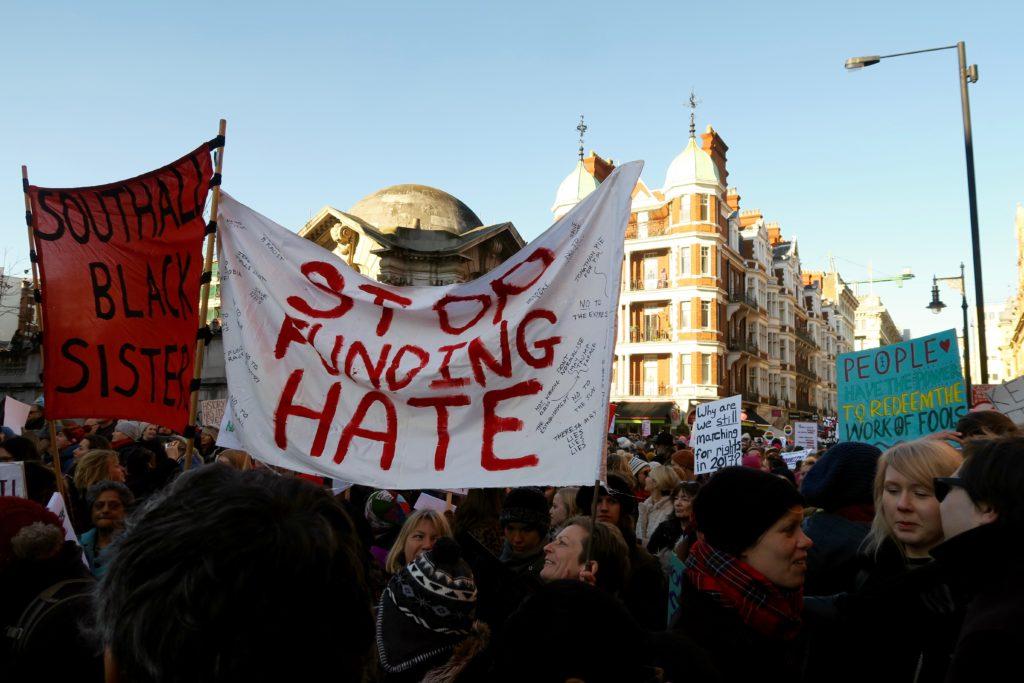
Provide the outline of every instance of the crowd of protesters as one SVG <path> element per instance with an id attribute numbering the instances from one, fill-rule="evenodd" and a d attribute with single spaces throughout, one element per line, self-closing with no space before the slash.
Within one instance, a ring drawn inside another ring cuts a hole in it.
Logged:
<path id="1" fill-rule="evenodd" d="M 744 434 L 742 465 L 699 476 L 685 438 L 663 431 L 652 437 L 609 435 L 603 485 L 557 488 L 472 489 L 467 492 L 376 490 L 354 485 L 339 493 L 332 483 L 261 464 L 243 451 L 219 449 L 214 428 L 203 428 L 187 469 L 187 440 L 159 426 L 123 420 L 97 419 L 60 423 L 53 445 L 39 405 L 20 436 L 4 431 L 0 459 L 24 462 L 27 498 L 0 497 L 0 667 L 5 679 L 142 682 L 328 680 L 377 682 L 578 681 L 983 681 L 1015 678 L 1024 627 L 1024 433 L 996 411 L 968 413 L 952 431 L 880 450 L 866 443 L 841 442 L 792 464 L 782 457 L 793 445 Z M 61 487 L 67 491 L 74 540 L 46 505 Z M 448 501 L 445 512 L 419 503 L 422 496 Z"/>

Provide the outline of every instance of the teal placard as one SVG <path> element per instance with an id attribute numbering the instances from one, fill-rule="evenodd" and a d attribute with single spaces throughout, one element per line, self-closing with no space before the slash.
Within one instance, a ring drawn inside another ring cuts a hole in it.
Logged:
<path id="1" fill-rule="evenodd" d="M 961 416 L 967 412 L 967 403 L 958 345 L 954 329 L 887 346 L 840 355 L 837 360 L 838 404 L 840 440 L 871 443 L 883 450 L 898 443 L 915 439 L 937 431 L 952 430 Z"/>

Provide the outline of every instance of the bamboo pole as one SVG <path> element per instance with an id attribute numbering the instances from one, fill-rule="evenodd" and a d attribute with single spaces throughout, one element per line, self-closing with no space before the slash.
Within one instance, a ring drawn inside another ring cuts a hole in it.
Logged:
<path id="1" fill-rule="evenodd" d="M 199 317 L 200 326 L 204 326 L 206 322 L 211 281 L 207 281 L 202 284 Z M 201 379 L 205 348 L 205 342 L 197 340 L 194 367 L 193 380 Z M 215 233 L 210 233 L 206 240 L 203 273 L 211 272 L 212 266 L 215 237 Z M 198 405 L 198 387 L 191 392 L 188 425 L 194 429 Z M 212 193 L 210 217 L 211 222 L 217 220 L 220 195 L 220 184 L 212 187 Z M 193 433 L 188 439 L 185 455 L 184 468 L 186 472 L 190 467 L 197 434 Z M 224 153 L 224 147 L 222 144 L 216 157 L 214 173 L 219 176 L 222 170 Z M 226 119 L 220 119 L 218 136 L 223 137 L 226 132 Z"/>
<path id="2" fill-rule="evenodd" d="M 26 223 L 31 259 L 31 263 L 37 324 L 41 335 L 44 331 L 43 323 L 40 278 L 40 271 L 38 265 L 38 253 L 33 231 L 34 217 L 29 191 L 27 165 L 21 165 L 23 191 L 26 214 Z M 57 490 L 61 495 L 69 518 L 73 519 L 72 507 L 66 488 L 56 441 L 56 429 L 53 419 L 47 419 L 50 441 L 50 451 L 56 480 Z M 39 349 L 40 357 L 40 366 L 43 373 L 44 397 L 46 379 L 44 350 L 42 342 Z M 45 414 L 46 407 L 44 403 L 43 409 Z"/>

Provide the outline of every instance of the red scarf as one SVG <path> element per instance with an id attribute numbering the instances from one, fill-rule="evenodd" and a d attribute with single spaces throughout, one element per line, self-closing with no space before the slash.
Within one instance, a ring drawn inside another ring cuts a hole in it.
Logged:
<path id="1" fill-rule="evenodd" d="M 714 549 L 701 539 L 692 545 L 686 564 L 685 577 L 698 591 L 709 594 L 720 604 L 738 613 L 744 623 L 762 635 L 787 640 L 795 638 L 801 629 L 802 589 L 789 590 L 778 587 L 752 567 L 730 554 Z"/>

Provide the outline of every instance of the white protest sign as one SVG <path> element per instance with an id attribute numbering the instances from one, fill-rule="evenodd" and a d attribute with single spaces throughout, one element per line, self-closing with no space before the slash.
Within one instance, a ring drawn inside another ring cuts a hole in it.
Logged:
<path id="1" fill-rule="evenodd" d="M 780 454 L 788 467 L 792 470 L 796 468 L 797 463 L 805 459 L 813 453 L 814 451 L 807 449 L 798 450 L 789 452 L 783 452 Z"/>
<path id="2" fill-rule="evenodd" d="M 13 496 L 27 498 L 26 483 L 24 463 L 20 462 L 0 462 L 0 496 Z"/>
<path id="3" fill-rule="evenodd" d="M 232 449 L 245 450 L 237 432 L 237 424 L 233 418 L 233 411 L 228 403 L 223 411 L 217 438 L 216 445 L 228 449 Z"/>
<path id="4" fill-rule="evenodd" d="M 540 236 L 484 276 L 462 284 L 434 287 L 398 287 L 370 280 L 336 256 L 222 193 L 219 216 L 222 333 L 232 414 L 244 450 L 268 464 L 365 485 L 398 489 L 592 484 L 605 438 L 621 266 L 631 195 L 643 164 L 635 162 L 618 167 L 597 189 Z"/>
<path id="5" fill-rule="evenodd" d="M 800 422 L 794 422 L 793 441 L 794 445 L 800 448 L 804 448 L 814 450 L 818 449 L 818 426 L 816 422 L 808 422 L 802 421 Z"/>
<path id="6" fill-rule="evenodd" d="M 989 391 L 988 395 L 995 409 L 1005 415 L 1018 426 L 1024 426 L 1024 375 L 1013 380 L 994 387 Z"/>
<path id="7" fill-rule="evenodd" d="M 221 424 L 225 413 L 226 399 L 211 399 L 209 400 L 199 401 L 199 424 L 203 426 L 216 426 Z"/>
<path id="8" fill-rule="evenodd" d="M 3 426 L 8 427 L 17 434 L 21 435 L 25 424 L 32 406 L 19 401 L 10 396 L 6 396 L 4 404 L 4 421 Z"/>
<path id="9" fill-rule="evenodd" d="M 696 475 L 712 473 L 724 467 L 739 465 L 741 458 L 741 427 L 740 414 L 742 397 L 739 395 L 698 405 L 689 446 L 694 450 L 694 471 Z"/>
<path id="10" fill-rule="evenodd" d="M 431 510 L 442 513 L 450 509 L 454 511 L 456 507 L 454 505 L 449 508 L 445 500 L 430 495 L 425 493 L 421 493 L 413 507 L 414 510 Z"/>
<path id="11" fill-rule="evenodd" d="M 641 421 L 641 436 L 645 438 L 651 436 L 651 422 L 648 418 Z"/>
<path id="12" fill-rule="evenodd" d="M 65 540 L 69 540 L 77 542 L 77 537 L 71 524 L 63 498 L 59 492 L 55 492 L 51 497 L 46 507 L 60 519 L 65 532 Z"/>

